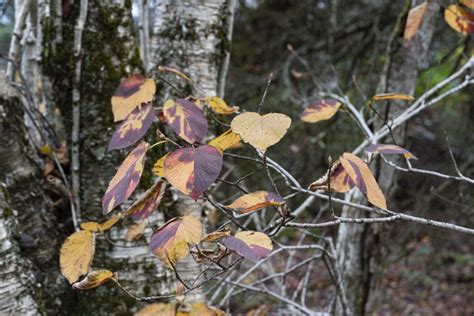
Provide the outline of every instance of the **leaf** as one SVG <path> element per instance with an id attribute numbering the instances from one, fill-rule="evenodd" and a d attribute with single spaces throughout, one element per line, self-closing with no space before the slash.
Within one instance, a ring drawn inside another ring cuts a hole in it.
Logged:
<path id="1" fill-rule="evenodd" d="M 167 182 L 161 180 L 157 182 L 138 199 L 127 211 L 124 215 L 131 216 L 135 220 L 144 219 L 151 215 L 157 208 L 161 201 L 166 189 Z"/>
<path id="2" fill-rule="evenodd" d="M 355 184 L 367 198 L 369 202 L 378 207 L 383 209 L 387 209 L 386 201 L 384 196 L 380 188 L 366 163 L 364 162 L 358 157 L 350 153 L 344 153 L 340 160 L 342 165 L 345 170 L 349 175 Z"/>
<path id="3" fill-rule="evenodd" d="M 108 213 L 115 207 L 127 199 L 134 191 L 138 184 L 143 171 L 145 155 L 149 144 L 145 142 L 141 142 L 126 158 L 111 181 L 110 182 L 106 192 L 102 200 L 102 210 L 104 214 Z"/>
<path id="4" fill-rule="evenodd" d="M 385 93 L 383 94 L 378 94 L 372 97 L 372 101 L 389 100 L 397 99 L 400 100 L 405 100 L 412 101 L 416 99 L 412 96 L 406 94 L 398 93 Z"/>
<path id="5" fill-rule="evenodd" d="M 132 225 L 127 231 L 125 238 L 125 240 L 130 242 L 131 241 L 138 239 L 142 236 L 146 227 L 146 220 L 145 222 L 144 220 L 140 222 Z"/>
<path id="6" fill-rule="evenodd" d="M 169 153 L 166 154 L 157 160 L 153 167 L 153 172 L 157 175 L 161 177 L 164 177 L 164 162 L 167 157 L 168 157 Z"/>
<path id="7" fill-rule="evenodd" d="M 230 235 L 230 230 L 228 227 L 224 227 L 220 229 L 211 233 L 207 234 L 202 238 L 200 242 L 210 242 L 215 241 L 223 237 L 231 236 Z"/>
<path id="8" fill-rule="evenodd" d="M 95 238 L 92 232 L 85 230 L 81 230 L 70 235 L 63 244 L 60 251 L 60 262 L 61 272 L 64 277 L 66 277 L 70 284 L 71 284 L 77 281 L 81 275 L 87 274 L 91 265 L 95 250 Z"/>
<path id="9" fill-rule="evenodd" d="M 324 190 L 329 191 L 329 184 L 331 188 L 331 192 L 345 193 L 349 191 L 354 187 L 354 183 L 351 179 L 349 175 L 344 169 L 342 165 L 339 160 L 332 165 L 331 169 L 331 173 L 330 184 L 328 178 L 329 171 L 322 177 L 316 181 L 310 184 L 309 190 Z"/>
<path id="10" fill-rule="evenodd" d="M 152 252 L 156 254 L 165 265 L 169 265 L 169 260 L 174 263 L 186 257 L 189 252 L 189 248 L 188 244 L 197 244 L 201 240 L 202 232 L 202 228 L 200 220 L 190 215 L 185 215 L 185 216 L 172 219 L 156 230 L 154 231 L 150 241 L 150 245 Z"/>
<path id="11" fill-rule="evenodd" d="M 404 38 L 408 40 L 415 36 L 422 22 L 428 3 L 429 2 L 423 2 L 423 3 L 411 9 L 410 10 L 408 14 L 407 21 L 405 27 L 404 34 Z"/>
<path id="12" fill-rule="evenodd" d="M 186 195 L 190 196 L 196 201 L 200 196 L 216 179 L 221 171 L 223 159 L 221 154 L 215 147 L 204 145 L 196 148 L 182 148 L 173 152 L 166 158 L 164 163 L 165 177 L 173 186 Z"/>
<path id="13" fill-rule="evenodd" d="M 271 192 L 263 191 L 259 191 L 247 194 L 240 197 L 230 204 L 225 206 L 232 209 L 242 214 L 243 214 L 259 210 L 266 207 L 271 205 L 276 206 L 280 205 L 286 201 L 283 198 L 276 194 Z"/>
<path id="14" fill-rule="evenodd" d="M 469 8 L 474 10 L 474 0 L 461 0 L 460 3 Z"/>
<path id="15" fill-rule="evenodd" d="M 175 313 L 176 308 L 174 304 L 160 303 L 154 303 L 152 304 L 146 305 L 146 306 L 138 311 L 133 315 L 138 316 L 154 316 L 152 315 L 161 316 L 176 316 L 176 311 Z"/>
<path id="16" fill-rule="evenodd" d="M 79 290 L 83 290 L 95 288 L 101 285 L 114 278 L 114 273 L 108 270 L 98 270 L 94 271 L 91 271 L 84 279 L 79 282 L 74 283 L 72 286 L 73 289 Z"/>
<path id="17" fill-rule="evenodd" d="M 310 123 L 314 123 L 332 118 L 337 112 L 341 106 L 341 102 L 337 100 L 333 99 L 324 99 L 320 100 L 316 100 L 310 103 L 310 104 L 300 115 L 302 121 Z"/>
<path id="18" fill-rule="evenodd" d="M 371 153 L 390 154 L 396 154 L 403 155 L 408 159 L 418 159 L 417 157 L 412 154 L 412 153 L 405 149 L 396 145 L 388 144 L 375 144 L 368 147 L 367 147 L 366 151 Z"/>
<path id="19" fill-rule="evenodd" d="M 241 141 L 241 137 L 230 129 L 210 141 L 209 141 L 208 145 L 215 147 L 220 151 L 223 152 L 239 143 Z"/>
<path id="20" fill-rule="evenodd" d="M 238 233 L 233 236 L 226 237 L 222 239 L 222 243 L 229 249 L 235 251 L 247 259 L 254 261 L 256 261 L 266 257 L 270 254 L 273 248 L 272 243 L 270 239 L 266 234 L 258 232 L 250 231 L 243 231 Z"/>
<path id="21" fill-rule="evenodd" d="M 278 113 L 271 113 L 261 116 L 260 114 L 253 112 L 246 112 L 235 117 L 231 123 L 231 128 L 234 133 L 239 134 L 243 141 L 264 152 L 268 149 L 267 148 L 279 142 L 286 133 L 291 124 L 291 119 L 286 115 Z"/>
<path id="22" fill-rule="evenodd" d="M 171 100 L 166 101 L 163 108 L 163 113 L 165 120 L 177 135 L 182 138 L 187 142 L 191 144 L 202 141 L 206 134 L 207 133 L 208 125 L 207 121 L 202 112 L 197 106 L 190 101 L 183 99 L 176 99 L 175 101 Z"/>
<path id="23" fill-rule="evenodd" d="M 133 75 L 122 81 L 115 91 L 111 100 L 113 113 L 115 122 L 123 120 L 137 107 L 141 104 L 151 102 L 156 91 L 155 81 L 151 79 L 147 79 L 142 75 Z"/>
<path id="24" fill-rule="evenodd" d="M 112 227 L 122 218 L 122 214 L 117 214 L 106 221 L 102 223 L 92 222 L 82 222 L 80 225 L 81 228 L 92 232 L 103 232 L 110 229 Z"/>
<path id="25" fill-rule="evenodd" d="M 232 114 L 238 111 L 240 107 L 231 107 L 226 104 L 225 101 L 218 97 L 214 96 L 212 97 L 206 97 L 205 100 L 207 104 L 215 113 L 227 115 Z"/>
<path id="26" fill-rule="evenodd" d="M 189 305 L 190 306 L 185 306 L 178 309 L 176 316 L 220 316 L 229 315 L 227 314 L 221 310 L 214 307 L 209 306 L 206 304 L 202 302 L 196 302 Z"/>
<path id="27" fill-rule="evenodd" d="M 447 7 L 444 12 L 444 16 L 445 20 L 452 29 L 465 35 L 474 32 L 474 14 L 471 13 L 457 5 L 453 4 Z"/>
<path id="28" fill-rule="evenodd" d="M 108 146 L 108 151 L 125 148 L 133 144 L 144 136 L 148 130 L 151 126 L 153 121 L 154 113 L 151 103 L 144 103 L 135 109 L 120 125 L 113 134 Z"/>
<path id="29" fill-rule="evenodd" d="M 50 156 L 52 153 L 52 149 L 50 145 L 48 144 L 44 145 L 39 148 L 39 153 L 42 155 L 46 156 Z"/>

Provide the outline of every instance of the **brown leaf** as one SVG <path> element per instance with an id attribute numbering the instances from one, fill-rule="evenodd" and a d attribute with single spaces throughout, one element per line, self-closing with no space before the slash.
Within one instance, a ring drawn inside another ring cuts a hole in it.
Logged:
<path id="1" fill-rule="evenodd" d="M 152 304 L 146 305 L 146 306 L 138 311 L 133 315 L 138 316 L 155 316 L 153 315 L 160 316 L 176 316 L 176 307 L 174 304 L 160 303 L 154 303 Z"/>
<path id="2" fill-rule="evenodd" d="M 407 21 L 405 27 L 404 34 L 404 38 L 408 40 L 415 36 L 422 22 L 424 14 L 426 10 L 428 3 L 429 2 L 423 2 L 423 3 L 411 9 L 408 14 Z"/>
<path id="3" fill-rule="evenodd" d="M 146 221 L 143 220 L 138 223 L 132 225 L 127 231 L 125 238 L 125 240 L 130 242 L 131 241 L 139 239 L 143 234 L 146 227 Z"/>
<path id="4" fill-rule="evenodd" d="M 256 211 L 271 205 L 276 206 L 280 205 L 286 201 L 283 198 L 276 194 L 271 192 L 263 191 L 259 191 L 247 194 L 240 197 L 230 204 L 225 206 L 232 209 L 242 214 L 251 212 Z"/>
<path id="5" fill-rule="evenodd" d="M 73 289 L 80 290 L 90 289 L 95 288 L 101 285 L 114 278 L 114 273 L 108 270 L 98 270 L 94 271 L 91 271 L 84 279 L 79 282 L 74 283 L 72 286 Z"/>
<path id="6" fill-rule="evenodd" d="M 200 242 L 210 242 L 215 241 L 223 237 L 231 236 L 230 235 L 230 228 L 226 227 L 224 227 L 220 229 L 211 233 L 207 234 L 202 238 Z"/>
<path id="7" fill-rule="evenodd" d="M 68 237 L 61 247 L 60 256 L 60 266 L 62 275 L 66 277 L 71 284 L 77 281 L 81 275 L 87 274 L 91 265 L 95 250 L 95 238 L 93 233 L 87 230 L 83 230 L 74 233 Z"/>
<path id="8" fill-rule="evenodd" d="M 314 123 L 332 118 L 338 111 L 342 104 L 338 100 L 332 99 L 323 99 L 321 100 L 316 100 L 310 103 L 310 104 L 300 115 L 302 121 L 309 123 Z"/>
<path id="9" fill-rule="evenodd" d="M 354 186 L 354 184 L 347 172 L 343 168 L 339 160 L 332 165 L 331 169 L 331 173 L 330 184 L 329 182 L 328 175 L 329 171 L 322 177 L 316 181 L 310 184 L 309 190 L 324 190 L 328 191 L 330 186 L 332 192 L 336 192 L 345 193 L 352 189 Z"/>

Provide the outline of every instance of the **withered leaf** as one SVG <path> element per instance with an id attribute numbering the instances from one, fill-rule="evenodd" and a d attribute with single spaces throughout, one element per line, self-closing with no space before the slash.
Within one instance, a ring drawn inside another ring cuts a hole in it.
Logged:
<path id="1" fill-rule="evenodd" d="M 67 278 L 70 284 L 76 283 L 80 276 L 87 274 L 92 262 L 95 250 L 95 235 L 91 232 L 86 230 L 82 230 L 72 234 L 66 239 L 61 248 L 60 255 L 60 266 L 62 275 Z"/>
<path id="2" fill-rule="evenodd" d="M 280 205 L 286 201 L 283 198 L 276 194 L 271 192 L 263 191 L 258 191 L 256 192 L 248 193 L 236 199 L 235 201 L 225 207 L 233 209 L 238 212 L 243 214 L 259 210 L 268 206 L 276 206 Z"/>
<path id="3" fill-rule="evenodd" d="M 113 278 L 114 278 L 114 273 L 108 270 L 95 270 L 97 271 L 92 271 L 88 273 L 88 274 L 84 279 L 79 282 L 74 283 L 72 286 L 73 289 L 79 290 L 83 290 L 95 288 L 105 283 Z"/>

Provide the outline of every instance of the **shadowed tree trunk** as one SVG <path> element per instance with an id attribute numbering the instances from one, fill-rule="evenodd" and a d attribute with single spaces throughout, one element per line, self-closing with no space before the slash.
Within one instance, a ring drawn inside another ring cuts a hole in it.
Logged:
<path id="1" fill-rule="evenodd" d="M 342 271 L 345 292 L 354 315 L 364 315 L 370 313 L 377 301 L 376 292 L 382 271 L 382 265 L 389 241 L 387 238 L 392 225 L 376 224 L 355 225 L 351 224 L 341 224 L 338 233 L 338 258 Z M 436 1 L 429 1 L 422 24 L 415 37 L 410 40 L 404 40 L 403 35 L 404 27 L 408 10 L 404 13 L 405 18 L 396 26 L 395 37 L 389 55 L 390 57 L 386 68 L 387 72 L 383 74 L 381 92 L 394 92 L 412 95 L 414 94 L 419 72 L 425 64 L 435 26 L 435 22 L 438 15 L 439 7 Z M 379 160 L 374 163 L 372 170 L 381 188 L 388 200 L 389 209 L 393 205 L 389 200 L 396 181 L 395 169 Z M 390 120 L 398 115 L 398 110 L 403 109 L 403 102 L 392 101 L 386 105 L 385 119 Z M 351 208 L 344 208 L 342 217 L 367 217 L 371 214 Z M 405 138 L 405 126 L 400 126 L 394 132 L 394 137 L 397 144 L 403 146 Z M 366 199 L 356 190 L 352 195 L 352 200 L 361 204 Z M 412 1 L 411 8 L 419 5 L 423 1 Z M 380 143 L 394 143 L 390 137 Z M 375 127 L 380 128 L 384 122 L 378 122 Z M 338 304 L 336 314 L 342 314 Z"/>

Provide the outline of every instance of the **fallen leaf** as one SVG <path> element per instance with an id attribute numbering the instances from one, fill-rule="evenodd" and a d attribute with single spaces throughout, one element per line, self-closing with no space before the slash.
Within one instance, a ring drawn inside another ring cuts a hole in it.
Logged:
<path id="1" fill-rule="evenodd" d="M 267 148 L 279 142 L 286 133 L 291 124 L 291 119 L 286 115 L 278 113 L 271 113 L 261 116 L 260 114 L 253 112 L 247 112 L 237 116 L 232 120 L 231 125 L 232 131 L 240 136 L 244 142 L 248 143 L 260 151 L 265 152 Z"/>
<path id="2" fill-rule="evenodd" d="M 114 117 L 114 121 L 120 121 L 124 119 L 137 107 L 141 104 L 151 102 L 156 91 L 156 86 L 154 80 L 150 79 L 146 79 L 143 75 L 133 75 L 122 81 L 115 91 L 111 100 Z"/>
<path id="3" fill-rule="evenodd" d="M 132 225 L 127 231 L 125 238 L 125 240 L 130 242 L 131 241 L 138 239 L 142 236 L 146 227 L 146 221 L 143 220 L 138 223 Z"/>
<path id="4" fill-rule="evenodd" d="M 236 112 L 240 109 L 237 107 L 231 107 L 226 104 L 225 101 L 218 97 L 214 96 L 212 97 L 206 97 L 205 100 L 207 104 L 215 113 L 220 114 L 228 115 Z"/>
<path id="5" fill-rule="evenodd" d="M 367 147 L 366 151 L 371 153 L 388 154 L 396 154 L 403 155 L 408 159 L 417 159 L 417 157 L 412 154 L 412 153 L 405 149 L 396 145 L 388 144 L 375 144 L 368 147 Z"/>
<path id="6" fill-rule="evenodd" d="M 309 185 L 309 190 L 324 190 L 329 191 L 329 184 L 331 188 L 331 192 L 345 193 L 349 191 L 354 187 L 354 183 L 351 179 L 349 175 L 345 170 L 339 160 L 333 164 L 331 168 L 331 172 L 330 183 L 328 177 L 329 171 L 322 177 Z"/>
<path id="7" fill-rule="evenodd" d="M 80 223 L 80 227 L 84 230 L 87 230 L 93 232 L 103 232 L 110 229 L 112 227 L 122 218 L 122 214 L 117 214 L 106 221 L 102 223 L 92 222 L 84 222 Z"/>
<path id="8" fill-rule="evenodd" d="M 163 108 L 163 113 L 165 120 L 177 135 L 187 142 L 191 144 L 202 141 L 206 134 L 208 129 L 208 123 L 201 110 L 190 101 L 183 99 L 176 99 L 175 101 L 171 100 L 166 101 Z"/>
<path id="9" fill-rule="evenodd" d="M 131 195 L 138 185 L 141 175 L 143 171 L 145 155 L 148 147 L 148 143 L 142 142 L 128 155 L 109 184 L 106 192 L 102 200 L 102 210 L 104 214 L 108 213 L 115 207 L 123 202 Z"/>
<path id="10" fill-rule="evenodd" d="M 131 216 L 135 220 L 144 219 L 151 215 L 157 208 L 161 201 L 166 189 L 167 182 L 162 180 L 158 181 L 139 198 L 127 211 L 124 215 Z"/>
<path id="11" fill-rule="evenodd" d="M 423 2 L 423 3 L 410 9 L 405 27 L 404 34 L 404 38 L 408 40 L 415 36 L 422 22 L 424 14 L 426 10 L 428 3 L 429 2 Z"/>
<path id="12" fill-rule="evenodd" d="M 386 93 L 382 94 L 378 94 L 373 96 L 372 99 L 373 101 L 388 100 L 403 100 L 414 101 L 415 99 L 414 97 L 406 94 L 398 93 Z"/>
<path id="13" fill-rule="evenodd" d="M 209 141 L 208 145 L 215 147 L 220 151 L 223 152 L 228 149 L 231 148 L 237 144 L 241 141 L 241 137 L 237 134 L 233 132 L 231 131 L 233 130 L 229 130 Z"/>
<path id="14" fill-rule="evenodd" d="M 217 178 L 221 170 L 223 161 L 221 153 L 215 147 L 204 145 L 196 148 L 181 148 L 173 152 L 166 158 L 164 163 L 165 177 L 173 186 L 186 195 L 190 196 L 196 201 L 200 196 Z"/>
<path id="15" fill-rule="evenodd" d="M 310 104 L 300 115 L 302 121 L 310 123 L 314 123 L 332 118 L 338 111 L 342 104 L 338 100 L 332 99 L 323 99 L 321 100 L 316 100 L 310 103 Z"/>
<path id="16" fill-rule="evenodd" d="M 474 14 L 471 13 L 457 5 L 453 4 L 447 7 L 444 12 L 444 16 L 445 20 L 452 29 L 465 35 L 474 32 Z"/>
<path id="17" fill-rule="evenodd" d="M 230 236 L 230 230 L 227 226 L 216 231 L 206 234 L 201 240 L 201 242 L 210 242 L 215 241 L 223 237 L 224 237 Z"/>
<path id="18" fill-rule="evenodd" d="M 95 288 L 105 283 L 113 278 L 114 278 L 114 273 L 108 270 L 95 270 L 97 271 L 92 271 L 88 273 L 88 275 L 84 279 L 79 282 L 74 283 L 72 286 L 73 289 L 79 290 L 83 290 Z"/>
<path id="19" fill-rule="evenodd" d="M 190 215 L 185 215 L 185 216 L 172 219 L 156 230 L 154 231 L 150 241 L 150 246 L 153 253 L 156 254 L 165 265 L 169 265 L 169 261 L 174 263 L 186 257 L 189 253 L 189 248 L 188 244 L 197 244 L 201 240 L 202 232 L 201 222 L 196 218 Z"/>
<path id="20" fill-rule="evenodd" d="M 364 162 L 358 157 L 350 153 L 344 153 L 340 160 L 342 165 L 345 170 L 349 175 L 354 183 L 359 189 L 367 198 L 369 202 L 378 207 L 383 209 L 387 209 L 385 197 L 366 163 Z"/>
<path id="21" fill-rule="evenodd" d="M 120 125 L 113 134 L 108 146 L 108 151 L 125 148 L 133 144 L 144 136 L 152 124 L 154 115 L 154 111 L 151 103 L 145 103 L 133 110 Z"/>
<path id="22" fill-rule="evenodd" d="M 62 275 L 67 278 L 70 284 L 76 283 L 80 276 L 87 274 L 90 268 L 95 250 L 95 237 L 92 232 L 85 230 L 81 230 L 70 235 L 63 244 L 60 251 L 60 266 Z"/>
<path id="23" fill-rule="evenodd" d="M 157 160 L 153 167 L 153 172 L 157 175 L 161 177 L 165 177 L 164 172 L 164 162 L 167 157 L 170 154 L 168 153 L 166 154 Z"/>
<path id="24" fill-rule="evenodd" d="M 258 232 L 250 231 L 242 231 L 233 236 L 226 237 L 222 239 L 222 243 L 229 249 L 235 251 L 247 259 L 254 261 L 264 258 L 270 254 L 273 248 L 272 243 L 270 239 L 266 234 Z"/>
<path id="25" fill-rule="evenodd" d="M 230 208 L 242 214 L 243 214 L 259 210 L 268 206 L 276 206 L 280 205 L 286 201 L 283 198 L 276 194 L 271 192 L 263 191 L 259 191 L 247 194 L 246 194 L 236 199 L 235 201 L 225 207 Z"/>

